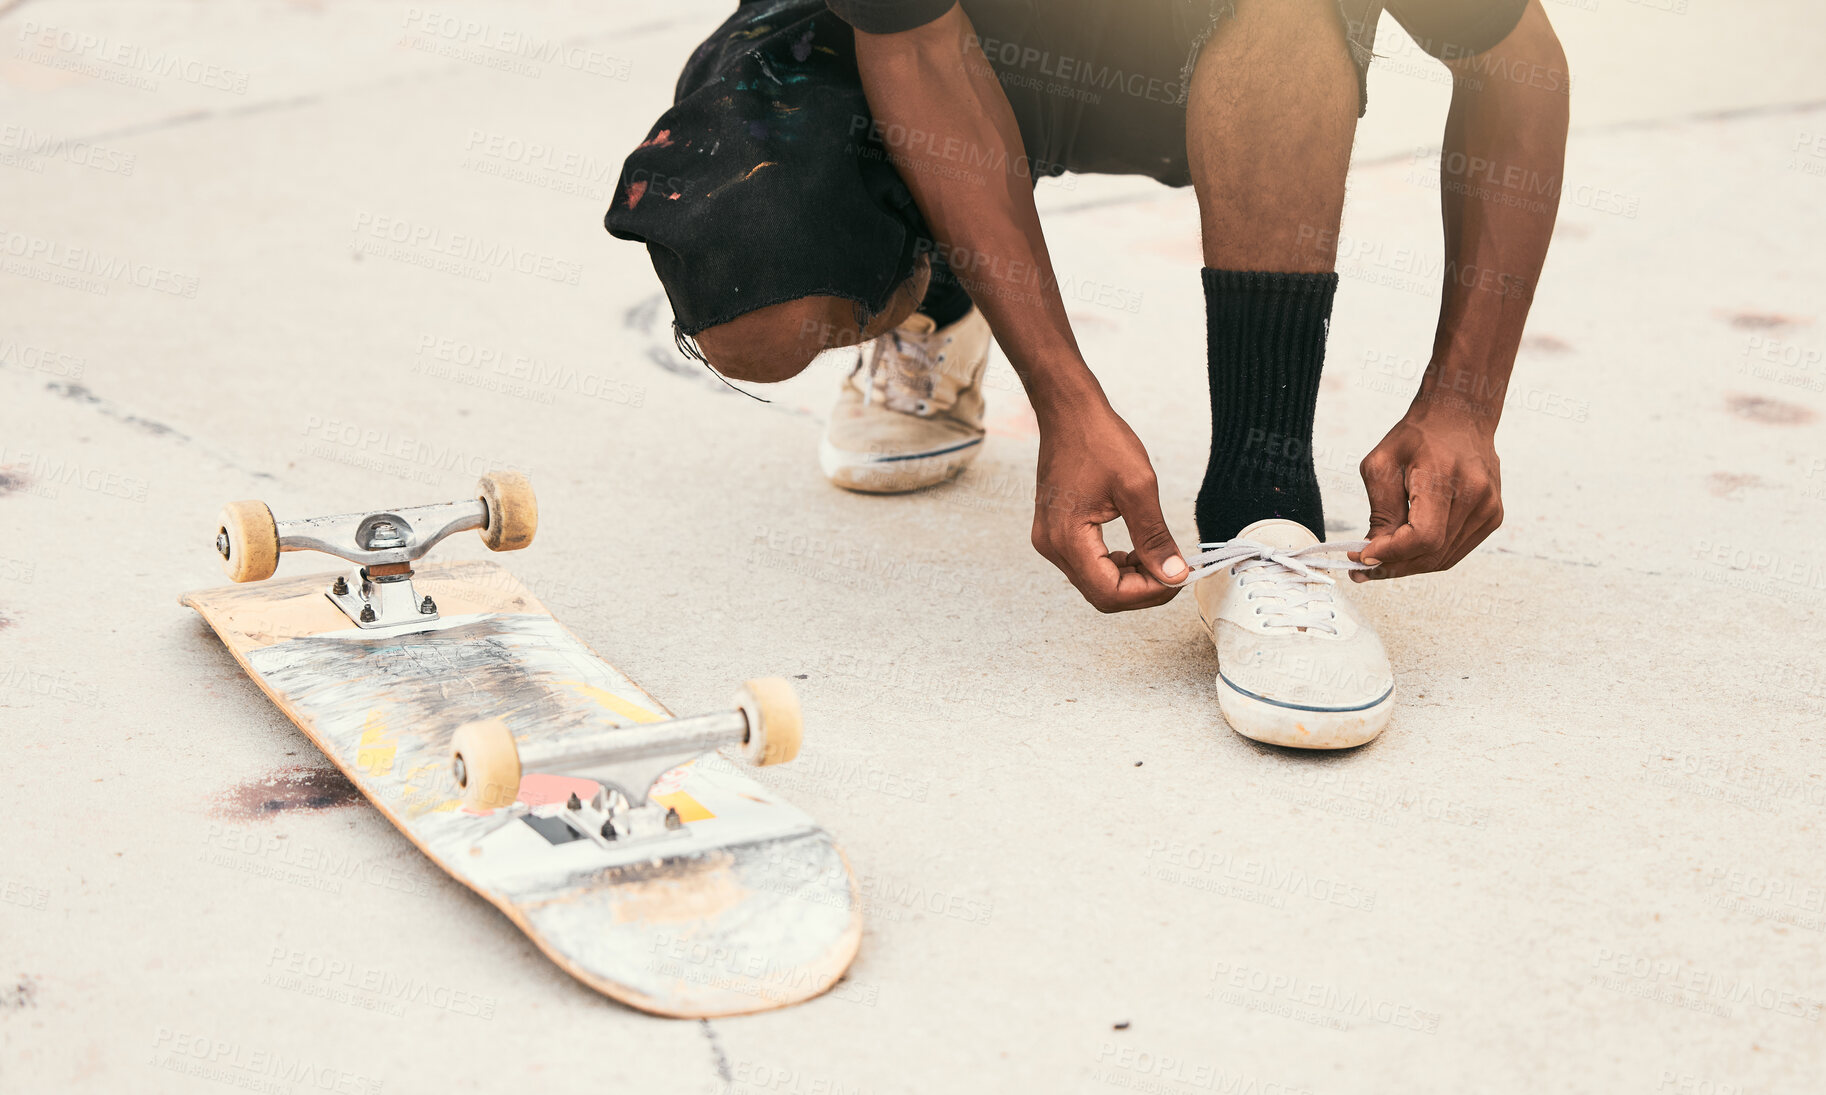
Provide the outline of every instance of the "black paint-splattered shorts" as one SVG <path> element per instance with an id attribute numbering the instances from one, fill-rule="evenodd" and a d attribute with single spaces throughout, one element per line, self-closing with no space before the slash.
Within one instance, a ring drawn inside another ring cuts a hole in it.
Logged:
<path id="1" fill-rule="evenodd" d="M 932 242 L 910 192 L 889 160 L 887 148 L 917 147 L 926 134 L 887 131 L 872 119 L 857 71 L 852 30 L 819 0 L 743 0 L 737 11 L 693 53 L 678 81 L 674 101 L 627 160 L 605 222 L 612 235 L 645 243 L 674 310 L 677 331 L 687 337 L 767 306 L 814 295 L 854 301 L 863 317 L 878 314 Z M 1135 0 L 1128 6 L 1094 0 L 964 0 L 983 53 L 995 69 L 1020 126 L 1027 159 L 1007 167 L 976 162 L 967 150 L 946 162 L 962 176 L 1009 169 L 1035 177 L 1073 172 L 1146 175 L 1172 186 L 1190 185 L 1185 146 L 1186 88 L 1199 50 L 1234 0 Z M 1380 3 L 1338 0 L 1354 61 L 1365 73 Z"/>

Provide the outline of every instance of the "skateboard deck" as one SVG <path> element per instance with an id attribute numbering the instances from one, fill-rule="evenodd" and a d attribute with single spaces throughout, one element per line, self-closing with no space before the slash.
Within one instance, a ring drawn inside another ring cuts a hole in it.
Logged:
<path id="1" fill-rule="evenodd" d="M 254 682 L 402 833 L 442 869 L 507 915 L 557 966 L 611 998 L 656 1015 L 697 1018 L 749 1013 L 801 1002 L 830 989 L 848 968 L 861 940 L 861 912 L 847 862 L 831 837 L 807 815 L 749 778 L 737 764 L 714 752 L 670 770 L 652 789 L 653 800 L 677 812 L 678 829 L 613 845 L 582 838 L 562 817 L 567 799 L 595 794 L 595 780 L 529 770 L 514 808 L 475 812 L 464 806 L 450 768 L 451 735 L 463 723 L 499 717 L 522 745 L 553 735 L 636 727 L 672 717 L 668 710 L 564 628 L 518 580 L 493 561 L 422 566 L 415 585 L 442 608 L 436 622 L 363 631 L 324 595 L 328 574 L 186 593 L 180 601 L 201 614 Z"/>

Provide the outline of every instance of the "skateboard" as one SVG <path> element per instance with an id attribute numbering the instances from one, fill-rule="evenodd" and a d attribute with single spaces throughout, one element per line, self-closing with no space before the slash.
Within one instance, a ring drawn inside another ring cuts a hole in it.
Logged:
<path id="1" fill-rule="evenodd" d="M 236 585 L 184 594 L 180 602 L 200 613 L 252 680 L 397 828 L 439 867 L 500 910 L 564 971 L 615 1000 L 658 1015 L 695 1019 L 755 1012 L 805 1001 L 836 985 L 858 950 L 862 921 L 855 882 L 839 846 L 811 818 L 747 776 L 749 767 L 790 761 L 800 746 L 800 710 L 791 684 L 778 678 L 748 681 L 725 710 L 680 719 L 562 626 L 527 588 L 492 560 L 416 566 L 441 539 L 474 528 L 495 552 L 525 548 L 537 529 L 537 501 L 524 475 L 496 471 L 483 478 L 472 500 L 280 522 L 261 501 L 233 502 L 222 511 L 216 553 Z M 321 551 L 355 564 L 344 573 L 272 580 L 281 551 Z"/>

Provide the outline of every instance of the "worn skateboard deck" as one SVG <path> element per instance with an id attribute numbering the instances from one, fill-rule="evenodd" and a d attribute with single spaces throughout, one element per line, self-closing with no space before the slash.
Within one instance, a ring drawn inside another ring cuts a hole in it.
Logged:
<path id="1" fill-rule="evenodd" d="M 569 776 L 528 772 L 521 782 L 522 811 L 469 812 L 462 806 L 449 768 L 451 734 L 465 722 L 502 717 L 521 745 L 565 729 L 625 727 L 672 717 L 664 707 L 560 625 L 526 588 L 495 562 L 421 566 L 414 585 L 435 598 L 443 618 L 411 629 L 359 630 L 325 596 L 328 574 L 198 591 L 180 598 L 211 625 L 249 676 L 395 826 L 440 867 L 502 911 L 565 971 L 615 1000 L 668 1017 L 712 1017 L 771 1009 L 814 997 L 837 983 L 857 951 L 862 923 L 853 880 L 839 848 L 808 816 L 746 777 L 739 764 L 713 753 L 671 771 L 653 789 L 654 800 L 676 809 L 686 824 L 676 832 L 605 847 L 555 820 L 571 792 L 588 800 L 597 784 Z"/>

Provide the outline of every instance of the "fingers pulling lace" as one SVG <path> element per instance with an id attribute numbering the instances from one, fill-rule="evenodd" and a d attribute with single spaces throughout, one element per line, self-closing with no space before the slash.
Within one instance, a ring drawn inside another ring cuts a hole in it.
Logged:
<path id="1" fill-rule="evenodd" d="M 1327 571 L 1372 570 L 1367 564 L 1331 557 L 1364 550 L 1368 540 L 1329 542 L 1298 549 L 1283 549 L 1245 539 L 1199 544 L 1199 551 L 1186 560 L 1191 569 L 1186 581 L 1190 583 L 1226 567 L 1236 576 L 1249 601 L 1256 601 L 1255 614 L 1265 617 L 1271 626 L 1313 628 L 1337 633 L 1331 590 L 1336 581 Z"/>

